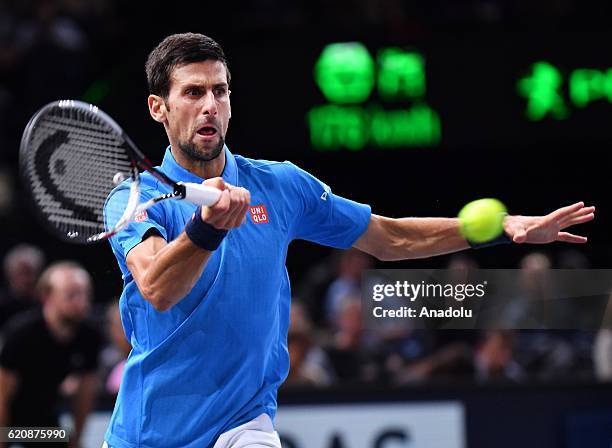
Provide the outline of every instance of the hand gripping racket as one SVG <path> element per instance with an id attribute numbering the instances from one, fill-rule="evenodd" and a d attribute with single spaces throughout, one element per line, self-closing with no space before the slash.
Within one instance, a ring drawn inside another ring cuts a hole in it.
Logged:
<path id="1" fill-rule="evenodd" d="M 55 235 L 67 242 L 85 244 L 107 239 L 119 232 L 148 208 L 162 201 L 171 199 L 186 200 L 195 204 L 209 206 L 217 202 L 221 193 L 218 189 L 194 183 L 176 182 L 155 168 L 115 121 L 96 106 L 75 100 L 63 100 L 50 103 L 43 107 L 31 118 L 23 134 L 20 149 L 20 169 L 23 179 L 30 190 L 38 215 Z M 141 202 L 139 170 L 146 170 L 171 189 L 169 193 Z M 122 204 L 111 209 L 107 204 L 105 217 L 104 207 L 110 192 L 120 184 L 126 188 L 127 201 L 114 201 Z"/>

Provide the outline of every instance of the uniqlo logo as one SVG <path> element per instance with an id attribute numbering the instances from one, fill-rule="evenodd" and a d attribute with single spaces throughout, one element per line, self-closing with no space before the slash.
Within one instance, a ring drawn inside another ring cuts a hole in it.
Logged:
<path id="1" fill-rule="evenodd" d="M 268 214 L 265 205 L 261 204 L 263 205 L 250 206 L 250 213 L 252 220 L 255 224 L 259 224 L 268 222 Z"/>
<path id="2" fill-rule="evenodd" d="M 134 217 L 134 221 L 137 222 L 143 222 L 147 220 L 148 219 L 148 215 L 146 210 L 143 210 L 135 215 Z"/>

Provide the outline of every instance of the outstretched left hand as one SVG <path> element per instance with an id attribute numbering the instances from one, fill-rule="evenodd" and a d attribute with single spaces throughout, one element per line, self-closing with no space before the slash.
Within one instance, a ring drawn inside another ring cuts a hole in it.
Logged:
<path id="1" fill-rule="evenodd" d="M 571 243 L 587 243 L 587 237 L 572 234 L 561 230 L 573 225 L 585 223 L 594 219 L 595 206 L 585 207 L 584 202 L 579 202 L 572 205 L 560 208 L 547 215 L 534 217 L 526 216 L 507 216 L 504 222 L 504 230 L 513 241 L 515 243 L 544 244 L 559 241 Z"/>

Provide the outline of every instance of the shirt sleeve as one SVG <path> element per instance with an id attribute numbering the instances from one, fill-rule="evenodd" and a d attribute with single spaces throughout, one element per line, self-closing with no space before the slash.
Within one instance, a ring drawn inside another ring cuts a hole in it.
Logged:
<path id="1" fill-rule="evenodd" d="M 305 171 L 290 163 L 285 161 L 287 175 L 285 188 L 291 192 L 292 197 L 287 199 L 293 204 L 292 216 L 292 239 L 302 239 L 337 248 L 346 249 L 351 247 L 367 228 L 371 217 L 371 206 L 356 202 L 334 194 L 330 187 Z"/>
<path id="2" fill-rule="evenodd" d="M 114 250 L 126 257 L 129 251 L 143 240 L 144 235 L 152 229 L 155 229 L 164 239 L 168 239 L 167 232 L 165 228 L 165 219 L 163 207 L 158 203 L 143 212 L 139 213 L 132 222 L 129 223 L 127 227 L 109 239 Z M 107 200 L 104 208 L 106 225 L 108 228 L 115 224 L 126 207 L 130 192 L 129 188 L 124 188 L 113 191 Z M 140 202 L 146 201 L 154 197 L 156 192 L 152 190 L 142 190 L 140 194 Z"/>

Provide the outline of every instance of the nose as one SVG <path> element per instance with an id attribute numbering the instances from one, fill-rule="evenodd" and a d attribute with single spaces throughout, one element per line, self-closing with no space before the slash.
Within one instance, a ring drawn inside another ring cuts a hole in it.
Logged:
<path id="1" fill-rule="evenodd" d="M 202 110 L 203 115 L 217 115 L 217 106 L 216 102 L 215 97 L 212 90 L 208 90 L 204 96 L 203 94 L 202 101 L 203 101 Z"/>

